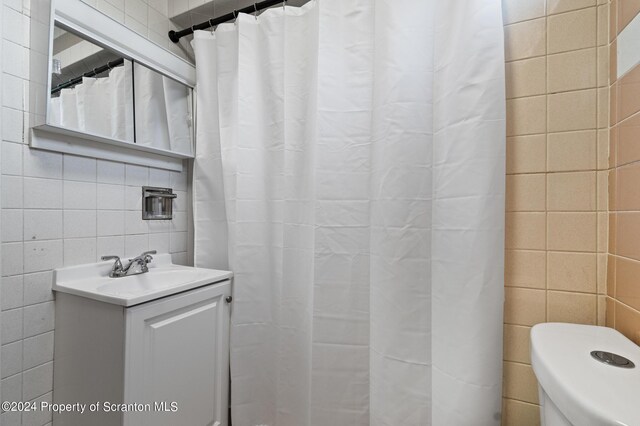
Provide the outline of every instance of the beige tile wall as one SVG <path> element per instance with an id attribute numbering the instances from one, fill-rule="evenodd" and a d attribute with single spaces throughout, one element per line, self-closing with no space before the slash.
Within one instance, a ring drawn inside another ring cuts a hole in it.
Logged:
<path id="1" fill-rule="evenodd" d="M 640 66 L 636 66 L 618 79 L 615 66 L 610 68 L 611 127 L 610 131 L 609 218 L 609 250 L 607 282 L 607 300 L 606 325 L 617 329 L 640 345 L 640 286 L 638 282 L 640 270 L 640 151 L 638 141 L 640 137 Z M 611 4 L 610 22 L 611 60 L 614 65 L 616 58 L 615 44 L 617 36 L 640 11 L 640 0 L 613 0 Z"/>
<path id="2" fill-rule="evenodd" d="M 607 191 L 609 104 L 609 67 L 608 0 L 503 0 L 506 50 L 507 100 L 507 219 L 505 283 L 503 425 L 523 426 L 539 424 L 537 384 L 530 365 L 529 334 L 531 326 L 541 322 L 558 321 L 591 324 L 605 324 L 608 209 Z"/>

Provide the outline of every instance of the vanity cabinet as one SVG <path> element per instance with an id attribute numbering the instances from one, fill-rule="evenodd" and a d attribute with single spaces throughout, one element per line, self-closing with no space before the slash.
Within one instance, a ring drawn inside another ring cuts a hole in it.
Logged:
<path id="1" fill-rule="evenodd" d="M 54 403 L 86 404 L 85 413 L 71 412 L 54 414 L 54 425 L 110 426 L 215 425 L 227 426 L 228 422 L 229 344 L 229 329 L 231 285 L 229 280 L 220 282 L 133 306 L 127 307 L 60 292 L 57 293 L 54 368 Z M 91 412 L 91 404 L 98 404 L 98 409 Z"/>

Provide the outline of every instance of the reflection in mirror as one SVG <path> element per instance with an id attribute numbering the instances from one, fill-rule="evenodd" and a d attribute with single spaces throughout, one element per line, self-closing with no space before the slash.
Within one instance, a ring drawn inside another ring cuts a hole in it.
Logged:
<path id="1" fill-rule="evenodd" d="M 134 88 L 136 131 L 136 143 L 183 154 L 192 155 L 193 138 L 192 117 L 192 89 L 138 63 L 134 62 Z"/>
<path id="2" fill-rule="evenodd" d="M 103 48 L 64 29 L 55 23 L 51 70 L 51 93 L 48 114 L 48 124 L 123 141 L 134 142 L 133 88 L 132 63 L 115 52 Z"/>

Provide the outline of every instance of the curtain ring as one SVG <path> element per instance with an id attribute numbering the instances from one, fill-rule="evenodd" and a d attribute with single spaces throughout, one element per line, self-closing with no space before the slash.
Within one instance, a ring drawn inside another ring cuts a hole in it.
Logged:
<path id="1" fill-rule="evenodd" d="M 216 16 L 215 12 L 216 12 L 215 4 L 215 0 L 212 0 L 212 16 Z M 213 25 L 211 25 L 211 32 L 212 36 L 214 34 L 214 30 Z M 213 19 L 213 18 L 209 20 L 209 23 L 212 24 Z"/>

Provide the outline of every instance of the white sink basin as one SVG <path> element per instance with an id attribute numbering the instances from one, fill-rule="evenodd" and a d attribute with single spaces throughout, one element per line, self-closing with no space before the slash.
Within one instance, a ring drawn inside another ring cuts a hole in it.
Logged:
<path id="1" fill-rule="evenodd" d="M 132 306 L 202 286 L 222 281 L 230 278 L 232 273 L 227 271 L 189 267 L 172 264 L 170 254 L 159 254 L 153 256 L 153 260 L 149 265 L 149 272 L 142 274 L 112 279 L 108 275 L 113 265 L 113 261 L 56 269 L 54 273 L 54 279 L 53 290 L 76 295 L 123 306 Z"/>

